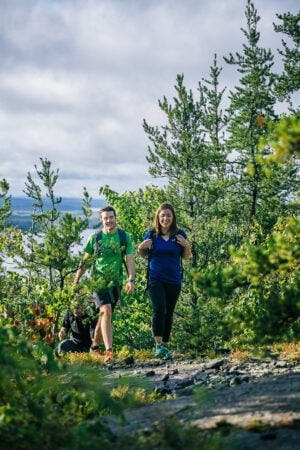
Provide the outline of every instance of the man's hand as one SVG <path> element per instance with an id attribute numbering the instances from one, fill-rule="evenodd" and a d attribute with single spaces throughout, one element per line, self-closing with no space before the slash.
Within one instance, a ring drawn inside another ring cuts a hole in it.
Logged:
<path id="1" fill-rule="evenodd" d="M 126 285 L 125 286 L 125 292 L 129 294 L 132 294 L 134 291 L 134 281 L 127 281 Z"/>
<path id="2" fill-rule="evenodd" d="M 59 332 L 58 334 L 59 340 L 62 340 L 66 334 L 66 329 L 63 327 L 62 327 Z"/>

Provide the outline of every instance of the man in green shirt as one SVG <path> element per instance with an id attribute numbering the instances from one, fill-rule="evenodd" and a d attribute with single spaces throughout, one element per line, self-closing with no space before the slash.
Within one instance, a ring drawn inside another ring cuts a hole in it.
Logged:
<path id="1" fill-rule="evenodd" d="M 100 209 L 100 219 L 103 225 L 103 229 L 101 233 L 101 242 L 97 242 L 97 238 L 95 233 L 90 235 L 84 250 L 83 261 L 76 273 L 74 280 L 74 285 L 78 284 L 81 277 L 85 271 L 84 261 L 96 254 L 96 259 L 94 267 L 94 275 L 99 283 L 99 288 L 94 294 L 95 304 L 99 312 L 99 316 L 95 331 L 91 349 L 94 353 L 102 355 L 99 345 L 103 341 L 106 350 L 104 358 L 104 362 L 110 360 L 113 356 L 112 346 L 113 342 L 112 319 L 112 314 L 120 297 L 123 282 L 122 261 L 122 251 L 119 233 L 117 227 L 116 213 L 113 207 L 107 206 Z M 128 278 L 125 287 L 127 293 L 134 293 L 135 266 L 134 257 L 134 248 L 129 234 L 125 231 L 126 241 L 126 246 L 125 254 L 128 270 Z M 97 245 L 99 248 L 97 252 Z"/>

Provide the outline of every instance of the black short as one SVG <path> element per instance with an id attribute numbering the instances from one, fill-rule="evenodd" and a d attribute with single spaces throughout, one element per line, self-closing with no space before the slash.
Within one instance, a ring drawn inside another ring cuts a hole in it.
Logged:
<path id="1" fill-rule="evenodd" d="M 115 286 L 110 289 L 98 291 L 94 292 L 93 296 L 95 303 L 96 308 L 98 309 L 102 306 L 104 305 L 111 304 L 112 308 L 112 311 L 114 311 L 116 305 L 121 295 L 121 287 L 119 286 Z"/>

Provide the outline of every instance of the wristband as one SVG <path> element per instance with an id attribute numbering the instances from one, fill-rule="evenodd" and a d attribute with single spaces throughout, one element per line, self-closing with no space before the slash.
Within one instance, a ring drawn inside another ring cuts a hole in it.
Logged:
<path id="1" fill-rule="evenodd" d="M 135 283 L 135 279 L 129 279 L 128 282 L 133 283 Z"/>

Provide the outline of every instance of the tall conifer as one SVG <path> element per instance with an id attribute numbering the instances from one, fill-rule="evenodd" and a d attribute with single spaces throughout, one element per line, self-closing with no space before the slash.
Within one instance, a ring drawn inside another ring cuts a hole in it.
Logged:
<path id="1" fill-rule="evenodd" d="M 232 153 L 232 171 L 231 175 L 232 183 L 232 209 L 239 212 L 241 226 L 244 225 L 246 232 L 250 232 L 254 224 L 259 224 L 267 233 L 280 215 L 285 213 L 288 196 L 294 191 L 293 183 L 296 173 L 293 164 L 273 171 L 272 178 L 268 178 L 263 169 L 263 165 L 259 163 L 259 144 L 260 138 L 268 133 L 267 122 L 278 119 L 274 109 L 277 98 L 275 90 L 276 77 L 272 70 L 274 56 L 271 51 L 259 46 L 260 34 L 258 30 L 259 17 L 253 3 L 248 0 L 245 13 L 246 19 L 246 28 L 241 28 L 247 42 L 243 44 L 243 52 L 232 54 L 224 58 L 228 64 L 236 66 L 238 72 L 242 75 L 237 86 L 229 94 L 230 104 L 229 110 L 230 116 L 228 131 L 227 147 Z M 264 152 L 269 153 L 267 147 Z"/>

